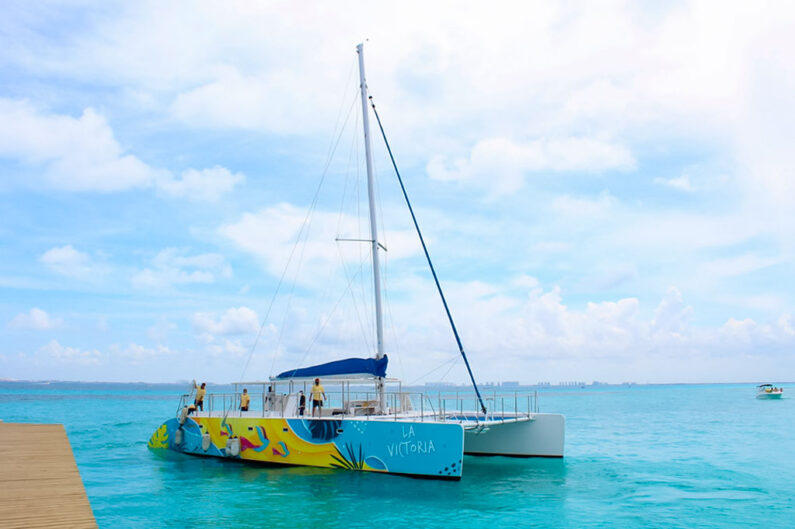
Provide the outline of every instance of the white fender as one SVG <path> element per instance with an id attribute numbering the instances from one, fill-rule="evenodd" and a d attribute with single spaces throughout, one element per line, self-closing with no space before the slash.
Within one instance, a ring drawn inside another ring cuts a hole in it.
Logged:
<path id="1" fill-rule="evenodd" d="M 202 437 L 202 449 L 206 452 L 209 448 L 211 443 L 211 439 L 210 434 L 205 433 Z"/>
<path id="2" fill-rule="evenodd" d="M 225 452 L 227 457 L 235 457 L 239 456 L 241 443 L 239 438 L 231 438 L 227 440 L 226 446 L 226 450 Z"/>
<path id="3" fill-rule="evenodd" d="M 187 418 L 188 414 L 188 408 L 189 407 L 185 406 L 181 409 L 179 416 L 179 424 L 182 425 L 184 424 Z"/>
<path id="4" fill-rule="evenodd" d="M 183 440 L 183 432 L 180 428 L 175 431 L 174 440 L 174 444 L 178 446 L 182 444 Z"/>

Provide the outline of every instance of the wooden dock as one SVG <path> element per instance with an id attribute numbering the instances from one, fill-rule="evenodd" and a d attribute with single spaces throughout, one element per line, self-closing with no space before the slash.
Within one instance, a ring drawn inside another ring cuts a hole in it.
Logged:
<path id="1" fill-rule="evenodd" d="M 0 526 L 5 529 L 18 528 L 93 528 L 97 527 L 64 427 L 60 424 L 25 424 L 0 422 Z"/>

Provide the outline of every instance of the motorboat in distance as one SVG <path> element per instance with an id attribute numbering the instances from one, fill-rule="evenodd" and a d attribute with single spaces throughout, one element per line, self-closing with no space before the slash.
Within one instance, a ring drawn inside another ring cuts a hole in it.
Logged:
<path id="1" fill-rule="evenodd" d="M 757 390 L 756 399 L 781 399 L 783 395 L 783 388 L 778 388 L 773 386 L 772 384 L 767 383 L 765 384 L 761 384 L 757 386 Z"/>

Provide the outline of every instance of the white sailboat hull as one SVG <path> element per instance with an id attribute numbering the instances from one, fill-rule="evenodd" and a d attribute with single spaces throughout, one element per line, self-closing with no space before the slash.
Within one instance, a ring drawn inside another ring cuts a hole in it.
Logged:
<path id="1" fill-rule="evenodd" d="M 490 424 L 488 429 L 481 430 L 475 429 L 465 431 L 464 446 L 464 453 L 470 455 L 497 455 L 519 457 L 563 457 L 565 434 L 565 419 L 563 415 L 537 413 L 532 415 L 532 420 Z"/>

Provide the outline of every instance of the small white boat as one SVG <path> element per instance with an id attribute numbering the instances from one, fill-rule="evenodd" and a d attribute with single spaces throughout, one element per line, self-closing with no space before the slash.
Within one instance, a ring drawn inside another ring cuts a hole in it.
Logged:
<path id="1" fill-rule="evenodd" d="M 778 399 L 782 398 L 783 394 L 783 388 L 778 388 L 773 386 L 772 384 L 767 383 L 765 384 L 761 384 L 757 386 L 757 390 L 756 399 Z"/>

